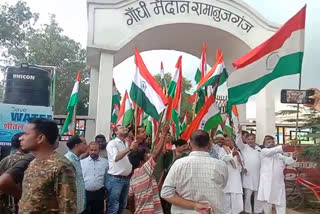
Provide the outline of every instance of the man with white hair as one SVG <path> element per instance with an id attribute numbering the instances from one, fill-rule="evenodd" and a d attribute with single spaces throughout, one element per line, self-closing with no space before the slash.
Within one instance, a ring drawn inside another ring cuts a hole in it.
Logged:
<path id="1" fill-rule="evenodd" d="M 218 134 L 214 136 L 214 142 L 213 146 L 212 146 L 216 153 L 219 154 L 220 149 L 223 148 L 223 147 L 225 143 L 225 138 L 223 134 Z"/>

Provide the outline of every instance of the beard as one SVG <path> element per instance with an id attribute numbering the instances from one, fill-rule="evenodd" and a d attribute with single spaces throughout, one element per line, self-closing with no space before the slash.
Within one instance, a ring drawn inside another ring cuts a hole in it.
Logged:
<path id="1" fill-rule="evenodd" d="M 97 160 L 99 156 L 98 154 L 90 154 L 90 156 L 93 160 Z"/>

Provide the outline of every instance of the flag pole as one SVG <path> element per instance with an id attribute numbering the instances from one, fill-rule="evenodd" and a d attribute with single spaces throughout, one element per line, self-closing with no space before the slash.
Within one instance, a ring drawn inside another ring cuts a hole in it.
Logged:
<path id="1" fill-rule="evenodd" d="M 301 105 L 297 104 L 297 108 L 296 123 L 296 139 L 298 143 L 298 132 L 299 120 L 299 116 L 300 106 Z M 301 80 L 302 82 L 301 78 L 302 76 L 300 71 L 299 76 L 298 90 L 301 90 Z"/>
<path id="2" fill-rule="evenodd" d="M 73 137 L 76 133 L 76 119 L 77 105 L 74 106 L 73 117 L 73 123 L 72 121 L 73 125 Z"/>
<path id="3" fill-rule="evenodd" d="M 195 92 L 196 94 L 195 103 L 194 101 L 193 108 L 193 113 L 192 120 L 194 120 L 196 115 L 196 108 L 198 96 L 198 94 L 199 93 Z"/>
<path id="4" fill-rule="evenodd" d="M 73 128 L 72 126 L 73 130 L 73 136 L 77 135 L 76 134 L 76 121 L 77 109 L 77 105 L 79 104 L 75 104 L 73 112 L 73 116 L 72 118 L 73 122 L 72 120 L 73 124 Z M 80 93 L 79 94 L 80 90 L 80 79 L 79 81 L 79 86 L 78 93 L 78 97 L 79 99 L 79 95 Z M 79 70 L 78 72 L 80 72 Z"/>
<path id="5" fill-rule="evenodd" d="M 240 126 L 240 123 L 239 116 L 235 117 L 237 118 L 237 121 Z"/>

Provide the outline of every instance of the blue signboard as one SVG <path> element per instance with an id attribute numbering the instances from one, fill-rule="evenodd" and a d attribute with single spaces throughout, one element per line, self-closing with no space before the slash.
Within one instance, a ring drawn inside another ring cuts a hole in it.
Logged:
<path id="1" fill-rule="evenodd" d="M 52 119 L 53 117 L 52 107 L 34 106 L 19 105 L 11 104 L 0 104 L 0 145 L 10 145 L 10 142 L 13 135 L 20 132 L 23 132 L 23 128 L 26 123 L 32 119 L 37 118 L 43 118 Z"/>

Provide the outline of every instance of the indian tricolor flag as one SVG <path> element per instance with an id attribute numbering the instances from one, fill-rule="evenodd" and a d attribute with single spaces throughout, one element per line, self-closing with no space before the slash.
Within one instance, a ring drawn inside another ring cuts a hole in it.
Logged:
<path id="1" fill-rule="evenodd" d="M 287 22 L 270 38 L 259 46 L 235 61 L 232 65 L 238 70 L 234 71 L 228 81 L 228 88 L 229 100 L 232 105 L 237 104 L 242 104 L 247 102 L 250 96 L 256 94 L 270 82 L 275 79 L 283 76 L 301 73 L 304 48 L 305 17 L 306 13 L 306 5 L 293 17 Z"/>
<path id="2" fill-rule="evenodd" d="M 158 121 L 157 121 L 153 118 L 150 116 L 146 115 L 143 121 L 143 125 L 145 128 L 147 134 L 149 134 L 153 142 L 154 142 L 156 137 L 158 125 Z"/>
<path id="3" fill-rule="evenodd" d="M 114 78 L 113 80 L 112 95 L 112 105 L 120 104 L 120 96 L 119 91 L 118 91 L 116 86 L 115 83 Z"/>
<path id="4" fill-rule="evenodd" d="M 228 136 L 232 137 L 234 136 L 233 129 L 231 125 L 229 115 L 226 115 L 226 120 L 224 126 L 224 131 Z"/>
<path id="5" fill-rule="evenodd" d="M 199 83 L 201 79 L 205 76 L 207 68 L 206 57 L 206 43 L 203 43 L 201 55 L 201 58 L 200 65 L 197 69 L 195 76 L 195 82 L 198 83 Z"/>
<path id="6" fill-rule="evenodd" d="M 117 120 L 120 108 L 120 95 L 116 87 L 114 79 L 113 79 L 112 96 L 112 109 L 111 120 L 111 124 L 115 124 Z"/>
<path id="7" fill-rule="evenodd" d="M 181 125 L 181 132 L 184 132 L 185 131 L 187 127 L 187 123 L 189 115 L 189 113 L 187 110 L 185 113 L 184 119 Z"/>
<path id="8" fill-rule="evenodd" d="M 239 122 L 239 112 L 238 114 L 237 106 L 236 105 L 232 105 L 228 99 L 226 107 L 226 113 L 227 113 L 230 120 L 234 122 L 236 121 Z"/>
<path id="9" fill-rule="evenodd" d="M 82 72 L 78 71 L 76 81 L 73 88 L 67 107 L 67 117 L 64 123 L 63 127 L 61 131 L 61 135 L 62 135 L 66 132 L 70 130 L 69 127 L 70 123 L 71 124 L 74 112 L 75 107 L 78 103 L 78 96 L 79 86 L 81 73 Z"/>
<path id="10" fill-rule="evenodd" d="M 165 78 L 164 69 L 163 62 L 161 62 L 160 76 L 161 80 L 161 84 L 163 91 L 164 94 L 167 94 L 167 84 Z"/>
<path id="11" fill-rule="evenodd" d="M 238 114 L 237 106 L 236 105 L 232 105 L 232 118 L 240 117 L 239 116 L 239 112 Z"/>
<path id="12" fill-rule="evenodd" d="M 221 125 L 220 123 L 217 127 L 215 134 L 216 135 L 220 135 L 218 134 L 224 135 L 224 132 L 221 126 Z"/>
<path id="13" fill-rule="evenodd" d="M 169 104 L 167 112 L 167 116 L 166 116 L 168 121 L 173 121 L 175 125 L 175 132 L 174 134 L 177 138 L 180 134 L 180 124 L 179 120 L 180 108 L 181 101 L 182 87 L 182 56 L 180 56 L 176 64 L 176 71 L 170 83 L 168 90 L 168 94 Z"/>
<path id="14" fill-rule="evenodd" d="M 224 64 L 223 59 L 223 52 L 219 57 L 215 64 L 211 69 L 205 76 L 198 84 L 197 87 L 197 91 L 205 86 L 213 86 L 213 88 L 214 88 L 221 84 L 225 81 L 228 76 L 227 71 Z M 222 78 L 221 80 L 219 79 Z M 220 82 L 221 81 L 223 82 Z"/>
<path id="15" fill-rule="evenodd" d="M 168 102 L 166 97 L 163 93 L 161 88 L 158 84 L 154 77 L 150 74 L 143 61 L 138 50 L 139 49 L 135 49 L 135 58 L 136 70 L 133 81 L 131 86 L 130 95 L 131 99 L 139 106 L 143 109 L 145 113 L 146 113 L 157 120 L 161 119 L 160 118 L 160 114 L 165 108 Z"/>
<path id="16" fill-rule="evenodd" d="M 207 70 L 206 55 L 206 43 L 203 43 L 201 55 L 201 58 L 199 67 L 198 67 L 194 78 L 197 85 L 205 75 Z M 201 108 L 204 104 L 206 96 L 206 91 L 204 87 L 203 89 L 198 91 L 197 93 L 194 93 L 193 97 L 190 99 L 194 99 L 196 101 L 195 110 L 196 115 L 200 110 Z"/>
<path id="17" fill-rule="evenodd" d="M 119 114 L 120 108 L 119 104 L 115 105 L 112 107 L 111 121 L 111 124 L 115 124 L 117 120 Z"/>
<path id="18" fill-rule="evenodd" d="M 134 118 L 134 113 L 131 102 L 130 103 L 129 97 L 127 91 L 125 91 L 125 95 L 124 96 L 121 104 L 119 113 L 118 118 L 116 124 L 117 125 L 122 125 L 126 127 L 127 127 L 131 124 L 133 124 Z"/>
<path id="19" fill-rule="evenodd" d="M 144 125 L 143 124 L 144 114 L 144 110 L 136 105 L 136 103 L 133 103 L 134 109 L 134 117 L 135 125 L 140 126 Z"/>
<path id="20" fill-rule="evenodd" d="M 220 113 L 218 106 L 216 105 L 214 95 L 210 95 L 210 96 L 195 118 L 187 129 L 181 136 L 182 139 L 189 140 L 190 137 L 192 133 L 193 132 L 199 129 L 206 130 L 204 131 L 209 131 L 210 129 L 214 129 L 220 124 L 223 122 Z"/>

